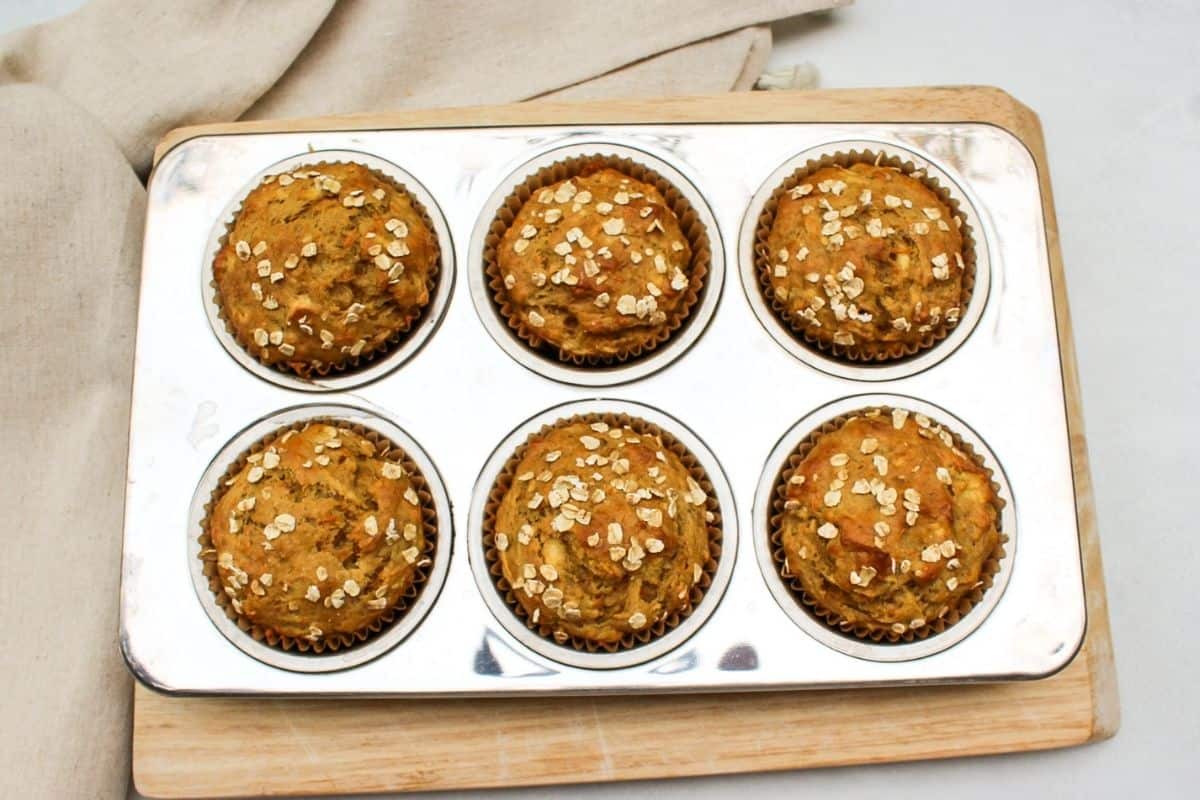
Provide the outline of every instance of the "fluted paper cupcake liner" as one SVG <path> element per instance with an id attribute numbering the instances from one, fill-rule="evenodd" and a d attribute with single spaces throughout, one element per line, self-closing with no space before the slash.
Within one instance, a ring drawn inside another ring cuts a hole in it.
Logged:
<path id="1" fill-rule="evenodd" d="M 549 641 L 587 653 L 625 651 L 658 639 L 679 626 L 682 621 L 691 615 L 712 583 L 721 556 L 722 532 L 721 510 L 712 484 L 700 463 L 688 449 L 670 434 L 657 426 L 640 418 L 624 414 L 590 413 L 565 418 L 544 426 L 526 439 L 507 460 L 488 495 L 482 519 L 484 555 L 493 584 L 511 610 L 528 628 Z M 691 586 L 687 605 L 673 614 L 636 633 L 628 633 L 617 643 L 601 643 L 571 635 L 564 642 L 555 637 L 553 628 L 543 621 L 535 623 L 519 600 L 503 573 L 500 554 L 495 547 L 494 535 L 497 510 L 514 481 L 514 474 L 532 440 L 560 427 L 576 423 L 604 422 L 613 427 L 626 427 L 641 435 L 650 435 L 659 438 L 663 445 L 677 455 L 707 496 L 705 508 L 712 518 L 706 522 L 709 538 L 709 552 L 700 580 Z"/>
<path id="2" fill-rule="evenodd" d="M 224 305 L 212 266 L 209 273 L 214 275 L 208 284 L 212 291 L 211 301 L 222 324 L 235 342 L 262 365 L 283 374 L 307 378 L 349 374 L 366 367 L 383 358 L 396 347 L 404 342 L 410 332 L 431 313 L 438 284 L 442 276 L 442 244 L 438 239 L 433 221 L 427 209 L 401 181 L 385 172 L 348 159 L 340 160 L 326 160 L 305 164 L 264 177 L 275 177 L 280 174 L 320 169 L 327 166 L 355 163 L 367 169 L 375 176 L 406 196 L 431 233 L 436 253 L 436 259 L 426 278 L 425 284 L 428 300 L 421 306 L 412 310 L 386 340 L 339 364 L 324 363 L 319 366 L 294 367 L 287 362 L 269 363 L 261 358 L 258 346 L 243 337 L 227 319 Z M 229 236 L 249 194 L 263 184 L 259 181 L 245 192 L 237 205 L 223 222 L 224 230 L 217 242 L 218 246 L 213 258 L 213 264 L 226 249 Z"/>
<path id="3" fill-rule="evenodd" d="M 429 579 L 433 561 L 437 557 L 438 519 L 428 484 L 417 466 L 404 451 L 380 433 L 368 427 L 333 417 L 316 417 L 281 427 L 256 441 L 234 460 L 223 473 L 204 508 L 199 539 L 203 571 L 217 604 L 238 627 L 254 639 L 285 651 L 319 654 L 337 652 L 372 639 L 401 619 L 414 602 Z M 235 477 L 247 463 L 250 456 L 262 452 L 290 431 L 300 431 L 313 424 L 326 424 L 356 432 L 377 446 L 377 457 L 398 454 L 400 463 L 418 495 L 424 535 L 424 545 L 409 587 L 396 603 L 366 628 L 354 632 L 325 637 L 318 641 L 284 635 L 272 628 L 250 620 L 236 610 L 223 590 L 217 562 L 217 554 L 209 535 L 208 518 L 214 505 L 224 494 L 227 482 Z"/>
<path id="4" fill-rule="evenodd" d="M 708 233 L 692 205 L 674 185 L 650 168 L 630 158 L 598 154 L 566 158 L 543 167 L 527 177 L 507 197 L 490 225 L 484 241 L 483 265 L 495 308 L 513 332 L 532 352 L 581 367 L 611 367 L 629 362 L 649 353 L 665 343 L 687 323 L 703 292 L 711 265 L 711 246 Z M 542 189 L 564 180 L 596 172 L 604 168 L 612 168 L 629 177 L 657 188 L 679 221 L 680 228 L 690 247 L 692 255 L 688 289 L 680 304 L 651 337 L 626 351 L 608 356 L 572 354 L 544 339 L 510 303 L 499 265 L 498 246 L 505 233 L 511 226 L 521 208 Z"/>
<path id="5" fill-rule="evenodd" d="M 787 585 L 795 599 L 816 618 L 832 629 L 861 639 L 893 644 L 924 639 L 944 631 L 956 623 L 980 602 L 999 572 L 1008 537 L 1000 530 L 996 548 L 982 566 L 978 584 L 953 607 L 947 607 L 945 613 L 915 630 L 908 629 L 902 634 L 891 630 L 885 631 L 842 619 L 837 613 L 822 607 L 807 591 L 798 577 L 790 573 L 782 537 L 782 524 L 786 511 L 787 489 L 789 480 L 820 438 L 837 430 L 852 419 L 872 413 L 889 414 L 892 409 L 889 405 L 865 408 L 839 415 L 823 423 L 800 441 L 789 456 L 775 483 L 772 495 L 771 513 L 768 522 L 770 551 L 780 579 Z M 936 420 L 930 420 L 951 435 L 955 447 L 988 473 L 993 493 L 998 526 L 1005 503 L 1000 493 L 1002 488 L 995 480 L 994 473 L 977 452 L 955 432 Z"/>
<path id="6" fill-rule="evenodd" d="M 812 349 L 848 362 L 864 364 L 892 362 L 908 358 L 930 349 L 947 337 L 957 324 L 943 320 L 916 342 L 860 342 L 848 346 L 826 341 L 814 335 L 810 327 L 794 317 L 775 295 L 771 282 L 772 261 L 768 240 L 782 195 L 804 182 L 809 176 L 823 168 L 833 166 L 849 167 L 857 162 L 896 168 L 903 174 L 918 179 L 938 197 L 963 223 L 961 228 L 964 270 L 960 308 L 965 312 L 975 288 L 976 246 L 972 228 L 967 224 L 959 201 L 933 177 L 898 156 L 870 150 L 836 152 L 808 161 L 781 182 L 768 199 L 760 214 L 755 232 L 753 249 L 755 272 L 759 289 L 764 301 L 776 317 L 798 341 Z"/>

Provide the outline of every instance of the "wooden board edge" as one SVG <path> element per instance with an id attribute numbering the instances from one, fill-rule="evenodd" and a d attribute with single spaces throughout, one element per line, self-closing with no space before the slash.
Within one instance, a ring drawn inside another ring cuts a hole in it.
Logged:
<path id="1" fill-rule="evenodd" d="M 1016 126 L 1007 128 L 1026 145 L 1036 162 L 1042 196 L 1060 353 L 1062 364 L 1068 425 L 1071 446 L 1078 520 L 1088 619 L 1084 653 L 1089 662 L 1094 720 L 1090 742 L 1114 737 L 1120 725 L 1119 695 L 1094 495 L 1086 435 L 1079 375 L 1062 254 L 1045 142 L 1040 120 L 1035 112 L 1011 96 L 1006 97 L 1012 108 L 1007 115 L 1016 121 Z"/>
<path id="2" fill-rule="evenodd" d="M 792 92 L 740 92 L 717 95 L 579 102 L 541 101 L 504 105 L 401 110 L 279 120 L 259 120 L 186 126 L 170 130 L 155 147 L 154 164 L 178 144 L 200 136 L 240 133 L 291 132 L 587 123 L 594 124 L 697 122 L 790 122 L 939 121 L 984 122 L 1014 130 L 1028 110 L 1002 89 L 984 86 L 947 86 L 886 89 L 857 89 Z M 781 99 L 793 101 L 782 107 Z"/>
<path id="3" fill-rule="evenodd" d="M 313 768 L 313 746 L 319 748 L 318 728 L 295 722 L 318 713 L 323 700 L 262 702 L 253 718 L 242 717 L 242 729 L 262 746 L 256 759 L 240 743 L 223 739 L 224 723 L 241 712 L 239 701 L 219 698 L 168 698 L 139 687 L 148 715 L 141 734 L 152 738 L 161 726 L 174 745 L 156 753 L 150 769 L 135 755 L 135 785 L 145 796 L 163 798 L 319 795 L 488 788 L 720 775 L 925 760 L 1073 747 L 1090 741 L 1090 704 L 1086 698 L 1087 664 L 1078 662 L 1046 681 L 921 688 L 914 691 L 863 690 L 857 709 L 839 690 L 687 696 L 568 698 L 528 705 L 512 719 L 506 734 L 513 749 L 509 758 L 481 754 L 469 764 L 446 760 L 446 746 L 430 747 L 421 763 L 390 757 L 391 749 L 370 746 L 344 752 L 322 767 Z M 436 705 L 449 730 L 462 734 L 464 753 L 492 747 L 500 734 L 486 729 L 476 736 L 470 721 L 510 714 L 513 701 L 500 699 L 482 709 L 443 705 L 447 701 L 347 701 L 321 729 L 364 736 L 379 725 L 417 723 Z M 724 746 L 696 755 L 682 740 L 702 720 L 722 728 Z M 657 756 L 631 744 L 651 741 L 661 733 L 677 743 Z M 531 721 L 556 726 L 560 734 L 528 743 Z M 188 725 L 197 726 L 206 735 L 185 745 Z M 1004 718 L 999 724 L 980 713 L 990 705 Z M 906 737 L 895 739 L 895 720 L 905 720 Z M 281 730 L 301 735 L 281 747 Z M 772 732 L 790 729 L 798 735 L 779 739 Z M 401 733 L 401 749 L 413 743 Z"/>

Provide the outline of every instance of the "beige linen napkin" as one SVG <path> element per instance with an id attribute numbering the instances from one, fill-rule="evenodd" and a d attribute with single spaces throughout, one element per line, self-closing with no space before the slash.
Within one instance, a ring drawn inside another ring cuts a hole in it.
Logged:
<path id="1" fill-rule="evenodd" d="M 524 3 L 274 0 L 263 2 L 97 0 L 71 16 L 0 38 L 0 293 L 0 495 L 3 499 L 0 673 L 0 797 L 123 797 L 129 777 L 130 681 L 118 653 L 118 587 L 132 348 L 145 195 L 139 176 L 148 171 L 155 142 L 172 127 L 199 122 L 511 101 L 550 96 L 568 98 L 697 93 L 749 88 L 762 69 L 770 46 L 769 21 L 839 4 L 836 0 L 769 0 L 760 3 L 613 1 L 600 4 L 542 0 Z"/>

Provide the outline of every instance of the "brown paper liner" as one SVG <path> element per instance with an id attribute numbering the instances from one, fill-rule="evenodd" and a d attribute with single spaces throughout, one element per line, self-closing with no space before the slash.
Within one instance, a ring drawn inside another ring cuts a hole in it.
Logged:
<path id="1" fill-rule="evenodd" d="M 427 482 L 417 466 L 401 448 L 371 428 L 334 417 L 318 416 L 278 428 L 255 442 L 236 458 L 221 476 L 204 508 L 204 515 L 200 523 L 200 558 L 214 598 L 227 616 L 254 639 L 285 651 L 319 654 L 336 652 L 366 641 L 385 631 L 402 618 L 428 581 L 437 549 L 438 518 Z M 323 637 L 318 642 L 282 635 L 272 628 L 252 621 L 237 612 L 221 586 L 216 551 L 209 536 L 208 517 L 213 506 L 224 493 L 227 481 L 236 476 L 245 465 L 249 456 L 263 451 L 290 430 L 299 431 L 312 424 L 328 424 L 354 431 L 375 444 L 379 449 L 377 457 L 398 453 L 402 465 L 419 497 L 424 536 L 424 546 L 417 564 L 428 561 L 425 565 L 415 567 L 412 582 L 398 602 L 366 628 L 350 634 L 340 634 L 335 637 Z"/>
<path id="2" fill-rule="evenodd" d="M 483 264 L 495 309 L 521 341 L 534 353 L 582 367 L 611 367 L 629 362 L 647 354 L 664 343 L 688 322 L 707 285 L 706 278 L 711 266 L 711 247 L 708 233 L 692 205 L 674 185 L 651 169 L 629 158 L 596 154 L 567 158 L 542 168 L 528 176 L 507 197 L 491 223 L 484 240 Z M 653 336 L 625 352 L 609 356 L 573 354 L 545 340 L 525 322 L 521 314 L 509 303 L 498 261 L 497 250 L 500 241 L 522 207 L 541 189 L 567 179 L 592 173 L 608 166 L 629 177 L 657 188 L 679 221 L 681 231 L 689 243 L 692 254 L 688 291 L 674 314 L 658 327 Z"/>
<path id="3" fill-rule="evenodd" d="M 306 364 L 303 369 L 291 367 L 287 362 L 267 363 L 256 354 L 257 346 L 242 337 L 225 316 L 224 304 L 214 274 L 209 283 L 218 317 L 231 337 L 260 364 L 283 374 L 309 378 L 352 373 L 367 366 L 386 355 L 390 350 L 403 342 L 410 331 L 426 319 L 434 307 L 434 298 L 442 273 L 442 244 L 438 239 L 435 226 L 427 209 L 403 183 L 381 171 L 359 164 L 381 180 L 406 195 L 432 234 L 437 257 L 426 278 L 426 289 L 429 299 L 423 306 L 412 310 L 386 341 L 370 349 L 364 349 L 359 355 L 339 364 L 325 363 L 315 367 Z M 261 179 L 245 192 L 236 208 L 224 223 L 224 231 L 218 239 L 214 262 L 226 244 L 233 226 L 241 212 L 245 198 L 262 184 Z M 325 166 L 358 162 L 347 161 L 323 161 L 300 165 L 272 175 L 319 169 Z"/>
<path id="4" fill-rule="evenodd" d="M 948 336 L 958 323 L 949 323 L 944 319 L 917 342 L 863 342 L 848 346 L 828 342 L 812 335 L 810 327 L 793 318 L 774 294 L 770 279 L 771 264 L 768 239 L 782 195 L 804 182 L 806 178 L 820 169 L 831 166 L 847 167 L 855 163 L 866 163 L 897 168 L 905 175 L 919 179 L 958 217 L 962 219 L 963 256 L 964 268 L 960 317 L 965 314 L 975 288 L 976 246 L 973 232 L 962 211 L 961 204 L 937 180 L 898 156 L 867 150 L 851 152 L 837 152 L 809 160 L 781 182 L 768 199 L 760 213 L 754 239 L 754 267 L 761 296 L 774 315 L 798 341 L 812 349 L 848 362 L 868 364 L 903 360 L 933 347 Z"/>
<path id="5" fill-rule="evenodd" d="M 807 592 L 797 576 L 792 575 L 788 569 L 782 537 L 782 529 L 788 481 L 821 437 L 836 430 L 851 419 L 877 411 L 883 414 L 890 414 L 892 406 L 875 406 L 845 413 L 826 421 L 801 440 L 789 456 L 774 485 L 768 534 L 772 557 L 779 575 L 797 601 L 813 616 L 837 632 L 882 644 L 907 643 L 941 633 L 957 622 L 979 603 L 999 572 L 1008 536 L 1001 530 L 996 548 L 982 566 L 979 584 L 961 599 L 957 607 L 951 607 L 945 614 L 915 630 L 908 629 L 902 634 L 850 623 L 832 611 L 820 607 L 815 599 Z M 951 435 L 955 447 L 987 472 L 991 479 L 998 526 L 1005 501 L 1000 494 L 1001 488 L 994 478 L 994 474 L 975 450 L 952 430 L 931 417 L 931 427 L 938 424 Z"/>
<path id="6" fill-rule="evenodd" d="M 722 516 L 714 488 L 705 471 L 692 453 L 668 432 L 643 419 L 623 414 L 589 413 L 564 418 L 543 426 L 516 449 L 507 461 L 495 481 L 486 501 L 482 523 L 485 560 L 494 585 L 512 611 L 528 628 L 549 641 L 583 652 L 620 652 L 648 643 L 666 634 L 691 615 L 712 583 L 722 551 Z M 709 558 L 704 565 L 701 580 L 692 585 L 686 606 L 671 616 L 635 633 L 629 633 L 617 643 L 601 643 L 572 635 L 564 643 L 555 638 L 552 628 L 542 622 L 534 623 L 504 576 L 499 555 L 494 546 L 495 520 L 497 510 L 513 483 L 515 471 L 525 453 L 530 441 L 556 428 L 577 422 L 604 422 L 614 427 L 628 427 L 640 435 L 652 435 L 658 437 L 666 448 L 675 453 L 707 495 L 705 510 L 713 516 L 707 523 L 709 538 Z"/>

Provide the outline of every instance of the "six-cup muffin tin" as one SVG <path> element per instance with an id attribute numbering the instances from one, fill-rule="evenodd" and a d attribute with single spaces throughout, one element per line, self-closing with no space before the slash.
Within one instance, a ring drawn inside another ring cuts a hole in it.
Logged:
<path id="1" fill-rule="evenodd" d="M 183 693 L 330 695 L 425 695 L 746 690 L 1001 680 L 1047 676 L 1071 661 L 1084 635 L 1085 613 L 1062 377 L 1035 161 L 1014 136 L 985 124 L 768 124 L 764 123 L 529 127 L 226 134 L 189 138 L 163 156 L 150 181 L 136 356 L 126 507 L 121 626 L 122 649 L 135 676 L 155 689 Z M 552 644 L 527 630 L 498 595 L 483 562 L 481 515 L 491 483 L 514 447 L 545 422 L 586 412 L 628 413 L 666 428 L 692 450 L 712 479 L 724 518 L 723 551 L 713 585 L 685 623 L 652 643 L 618 653 L 582 653 Z M 907 644 L 875 644 L 832 631 L 799 606 L 776 572 L 766 542 L 771 488 L 789 452 L 805 434 L 833 416 L 871 405 L 905 406 L 946 424 L 981 454 L 1002 488 L 1007 555 L 983 602 L 943 633 Z M 320 655 L 286 652 L 255 641 L 217 608 L 200 570 L 198 535 L 204 504 L 228 463 L 269 430 L 313 416 L 336 416 L 374 428 L 403 447 L 426 474 L 440 521 L 439 548 L 429 583 L 401 621 L 361 646 Z M 232 341 L 217 318 L 209 284 L 211 259 L 230 213 L 260 176 L 326 159 L 364 162 L 397 177 L 430 210 L 443 250 L 442 276 L 430 312 L 406 342 L 364 369 L 310 382 L 261 366 Z M 802 345 L 770 315 L 756 285 L 750 248 L 759 208 L 780 180 L 808 159 L 832 152 L 865 149 L 895 154 L 927 170 L 955 195 L 975 233 L 978 262 L 974 295 L 954 333 L 931 350 L 895 364 L 860 366 L 830 359 Z M 575 154 L 631 156 L 675 183 L 699 212 L 713 243 L 713 265 L 703 294 L 686 327 L 648 356 L 612 369 L 576 368 L 530 352 L 497 315 L 482 272 L 483 237 L 495 211 L 514 185 L 540 166 Z"/>

